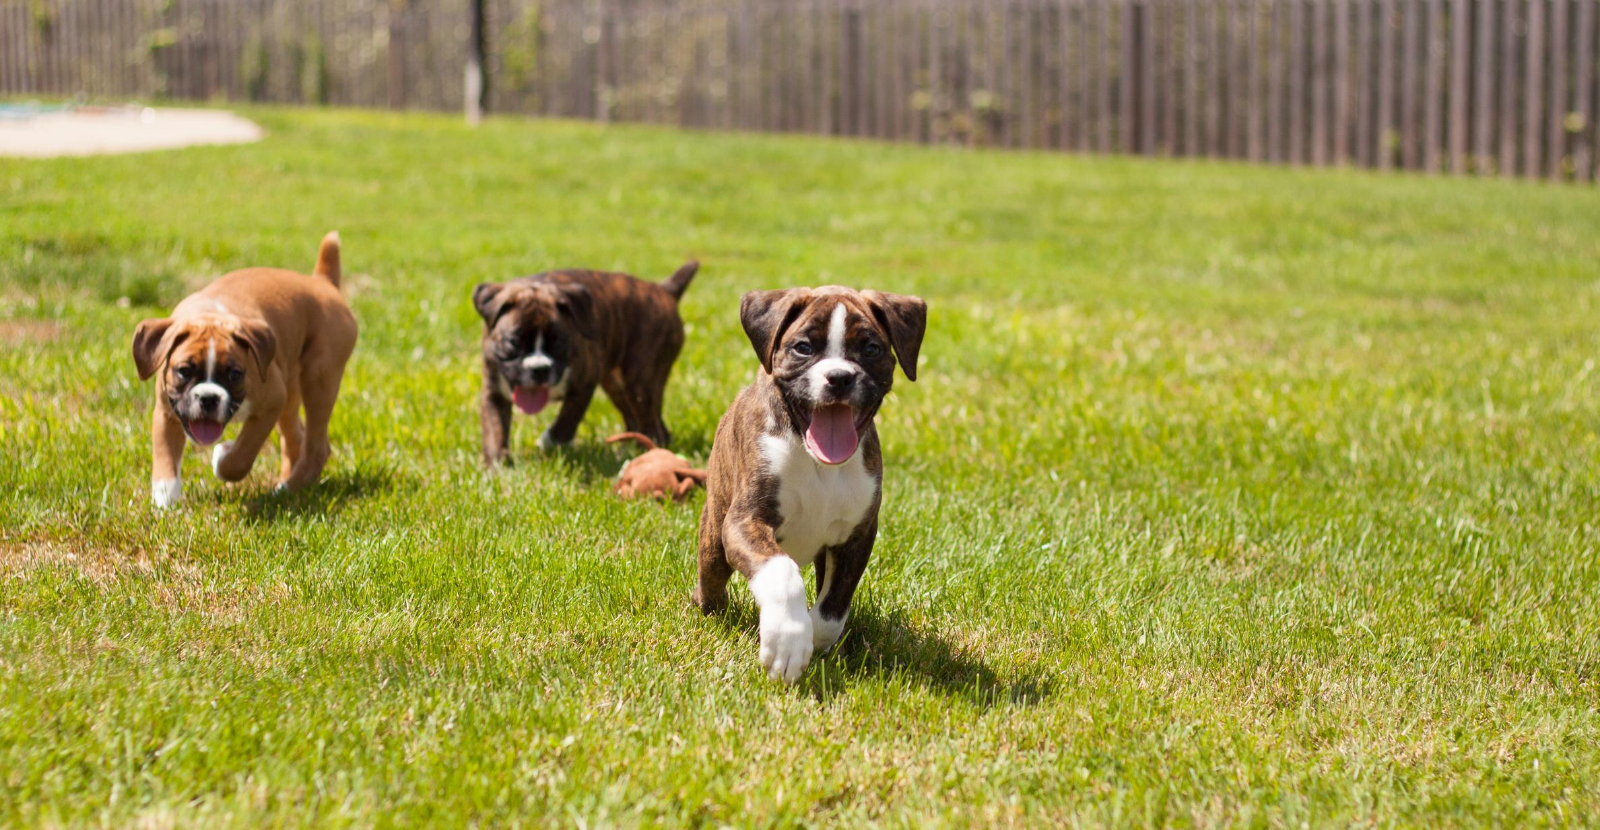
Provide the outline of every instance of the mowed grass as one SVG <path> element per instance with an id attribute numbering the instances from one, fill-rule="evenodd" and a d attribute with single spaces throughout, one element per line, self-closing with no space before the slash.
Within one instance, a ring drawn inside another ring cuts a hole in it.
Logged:
<path id="1" fill-rule="evenodd" d="M 0 825 L 300 825 L 1094 826 L 1587 825 L 1600 812 L 1600 371 L 1600 197 L 1592 188 L 972 151 L 497 119 L 472 132 L 446 116 L 263 110 L 264 144 L 87 160 L 0 162 Z M 691 255 L 705 264 L 683 304 L 689 339 L 667 393 L 678 451 L 703 462 L 719 415 L 758 365 L 737 323 L 737 298 L 750 289 L 833 282 L 923 295 L 931 308 L 919 383 L 899 382 L 879 417 L 887 465 L 881 534 L 845 641 L 789 689 L 758 670 L 754 607 L 737 581 L 730 614 L 705 619 L 688 607 L 699 506 L 620 502 L 607 489 L 624 456 L 599 443 L 621 420 L 598 400 L 572 452 L 542 457 L 534 443 L 547 418 L 517 418 L 515 469 L 489 476 L 478 465 L 475 284 L 565 265 L 620 269 L 659 279 Z M 309 269 L 322 232 L 343 232 L 347 291 L 363 329 L 333 424 L 335 455 L 320 488 L 289 498 L 270 496 L 275 449 L 243 486 L 221 486 L 191 451 L 186 509 L 163 515 L 148 505 L 150 386 L 138 383 L 128 348 L 133 326 L 227 269 L 267 264 Z"/>

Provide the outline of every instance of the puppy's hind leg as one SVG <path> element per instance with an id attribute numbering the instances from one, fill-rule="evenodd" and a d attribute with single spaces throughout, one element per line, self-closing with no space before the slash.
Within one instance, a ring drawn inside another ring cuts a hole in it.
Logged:
<path id="1" fill-rule="evenodd" d="M 697 585 L 691 595 L 692 602 L 705 614 L 718 613 L 727 606 L 727 584 L 732 574 L 732 569 L 726 559 L 722 535 L 723 512 L 712 498 L 708 497 L 702 511 L 700 522 L 697 564 Z"/>
<path id="2" fill-rule="evenodd" d="M 670 445 L 671 435 L 663 420 L 663 409 L 666 386 L 674 363 L 682 345 L 680 341 L 664 343 L 658 351 L 629 366 L 625 372 L 625 383 L 637 425 L 629 428 L 650 435 L 662 448 Z"/>
<path id="3" fill-rule="evenodd" d="M 304 449 L 305 431 L 300 415 L 300 411 L 302 404 L 298 379 L 289 382 L 285 395 L 284 404 L 277 422 L 281 448 L 280 484 L 289 478 Z"/>
<path id="4" fill-rule="evenodd" d="M 302 377 L 300 393 L 304 404 L 305 420 L 302 452 L 286 478 L 279 485 L 279 489 L 291 492 L 297 491 L 317 482 L 331 454 L 329 430 L 332 415 L 338 396 L 343 374 L 343 363 L 340 363 L 314 375 L 308 373 Z"/>

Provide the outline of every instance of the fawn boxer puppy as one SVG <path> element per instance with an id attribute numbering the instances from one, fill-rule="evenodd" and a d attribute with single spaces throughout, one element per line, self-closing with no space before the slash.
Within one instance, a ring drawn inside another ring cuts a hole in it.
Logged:
<path id="1" fill-rule="evenodd" d="M 677 304 L 699 267 L 691 260 L 660 284 L 646 282 L 624 274 L 577 270 L 551 271 L 498 284 L 479 284 L 473 292 L 474 305 L 486 324 L 482 340 L 482 391 L 479 399 L 484 465 L 510 464 L 509 445 L 512 405 L 529 416 L 540 413 L 552 400 L 563 403 L 558 415 L 539 440 L 541 449 L 570 444 L 598 386 L 602 387 L 623 417 L 628 431 L 642 433 L 664 448 L 671 438 L 661 416 L 665 385 L 685 339 Z"/>
<path id="2" fill-rule="evenodd" d="M 236 439 L 216 445 L 211 457 L 215 476 L 230 483 L 244 478 L 276 424 L 283 452 L 278 490 L 298 490 L 317 481 L 330 454 L 328 428 L 345 367 L 357 340 L 357 323 L 340 293 L 340 242 L 337 233 L 326 234 L 311 275 L 273 268 L 252 268 L 231 272 L 181 301 L 168 318 L 144 320 L 137 326 L 131 347 L 141 381 L 157 375 L 152 431 L 153 448 L 152 501 L 160 508 L 175 506 L 182 500 L 181 461 L 186 439 L 204 447 L 217 443 L 230 420 L 242 423 Z M 303 426 L 298 410 L 306 410 Z"/>
<path id="3" fill-rule="evenodd" d="M 831 287 L 746 293 L 741 303 L 741 323 L 760 360 L 762 372 L 739 395 L 718 425 L 708 467 L 707 497 L 700 524 L 696 605 L 709 614 L 727 605 L 727 582 L 735 569 L 744 576 L 760 609 L 760 662 L 772 678 L 792 683 L 800 677 L 813 655 L 838 642 L 848 618 L 852 598 L 869 559 L 877 531 L 882 464 L 874 417 L 892 384 L 896 359 L 909 380 L 914 380 L 926 319 L 926 306 L 920 298 Z M 818 601 L 808 612 L 800 567 L 815 563 Z"/>
<path id="4" fill-rule="evenodd" d="M 626 432 L 607 437 L 607 444 L 632 439 L 645 446 L 646 452 L 625 463 L 613 488 L 614 493 L 624 498 L 650 496 L 660 499 L 684 500 L 695 485 L 705 483 L 707 475 L 706 470 L 693 468 L 687 460 L 668 450 L 657 447 L 648 437 L 636 432 Z"/>

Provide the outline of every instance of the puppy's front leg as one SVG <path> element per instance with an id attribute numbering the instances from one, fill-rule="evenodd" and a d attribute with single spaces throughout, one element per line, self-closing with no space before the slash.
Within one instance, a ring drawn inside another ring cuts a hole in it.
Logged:
<path id="1" fill-rule="evenodd" d="M 848 621 L 854 594 L 870 557 L 876 534 L 876 511 L 873 517 L 862 523 L 845 543 L 825 551 L 816 562 L 818 586 L 817 601 L 810 611 L 815 652 L 821 653 L 834 646 L 840 638 Z"/>
<path id="2" fill-rule="evenodd" d="M 595 385 L 591 383 L 574 387 L 567 395 L 557 418 L 539 439 L 539 448 L 548 450 L 558 446 L 570 445 L 573 441 L 578 427 L 587 411 L 595 390 Z"/>
<path id="3" fill-rule="evenodd" d="M 152 424 L 152 445 L 153 453 L 152 476 L 152 501 L 157 508 L 175 507 L 182 501 L 181 462 L 186 439 L 182 424 L 163 402 L 158 389 Z"/>
<path id="4" fill-rule="evenodd" d="M 219 444 L 212 450 L 212 465 L 215 476 L 226 482 L 236 482 L 247 476 L 262 447 L 270 436 L 277 414 L 275 410 L 270 413 L 253 413 L 244 423 L 236 439 Z"/>
<path id="5" fill-rule="evenodd" d="M 760 610 L 760 662 L 772 679 L 792 683 L 796 682 L 809 664 L 814 649 L 812 623 L 807 611 L 805 586 L 797 564 L 776 543 L 771 526 L 753 517 L 737 518 L 730 515 L 724 530 L 725 549 L 728 560 L 745 578 Z"/>
<path id="6" fill-rule="evenodd" d="M 486 467 L 493 467 L 498 464 L 510 465 L 510 430 L 512 418 L 512 402 L 506 383 L 501 377 L 497 368 L 486 362 L 483 368 L 483 384 L 480 399 L 480 417 L 481 423 L 483 460 Z"/>

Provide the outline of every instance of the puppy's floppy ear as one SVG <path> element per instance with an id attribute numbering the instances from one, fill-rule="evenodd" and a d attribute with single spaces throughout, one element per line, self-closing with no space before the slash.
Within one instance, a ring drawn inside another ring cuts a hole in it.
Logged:
<path id="1" fill-rule="evenodd" d="M 786 330 L 798 317 L 810 299 L 811 292 L 807 289 L 784 289 L 769 291 L 754 291 L 746 293 L 741 299 L 740 310 L 741 324 L 761 362 L 764 371 L 770 374 L 776 348 Z"/>
<path id="2" fill-rule="evenodd" d="M 275 336 L 267 325 L 260 321 L 249 321 L 241 324 L 240 330 L 233 334 L 234 341 L 254 355 L 260 375 L 265 380 L 268 367 L 275 356 L 276 344 Z"/>
<path id="3" fill-rule="evenodd" d="M 485 322 L 487 326 L 492 328 L 505 307 L 503 296 L 506 285 L 498 283 L 481 283 L 476 286 L 473 292 L 473 302 L 476 309 Z"/>
<path id="4" fill-rule="evenodd" d="M 187 332 L 173 330 L 174 321 L 169 318 L 143 320 L 136 328 L 132 344 L 132 351 L 140 381 L 147 380 L 155 374 L 172 349 Z"/>
<path id="5" fill-rule="evenodd" d="M 586 287 L 580 284 L 564 284 L 557 287 L 557 298 L 555 304 L 557 314 L 571 323 L 583 337 L 593 339 L 597 332 L 592 296 Z"/>
<path id="6" fill-rule="evenodd" d="M 926 326 L 926 303 L 916 296 L 891 294 L 868 290 L 861 292 L 877 320 L 886 330 L 899 363 L 907 378 L 912 381 L 916 381 L 917 361 Z"/>

